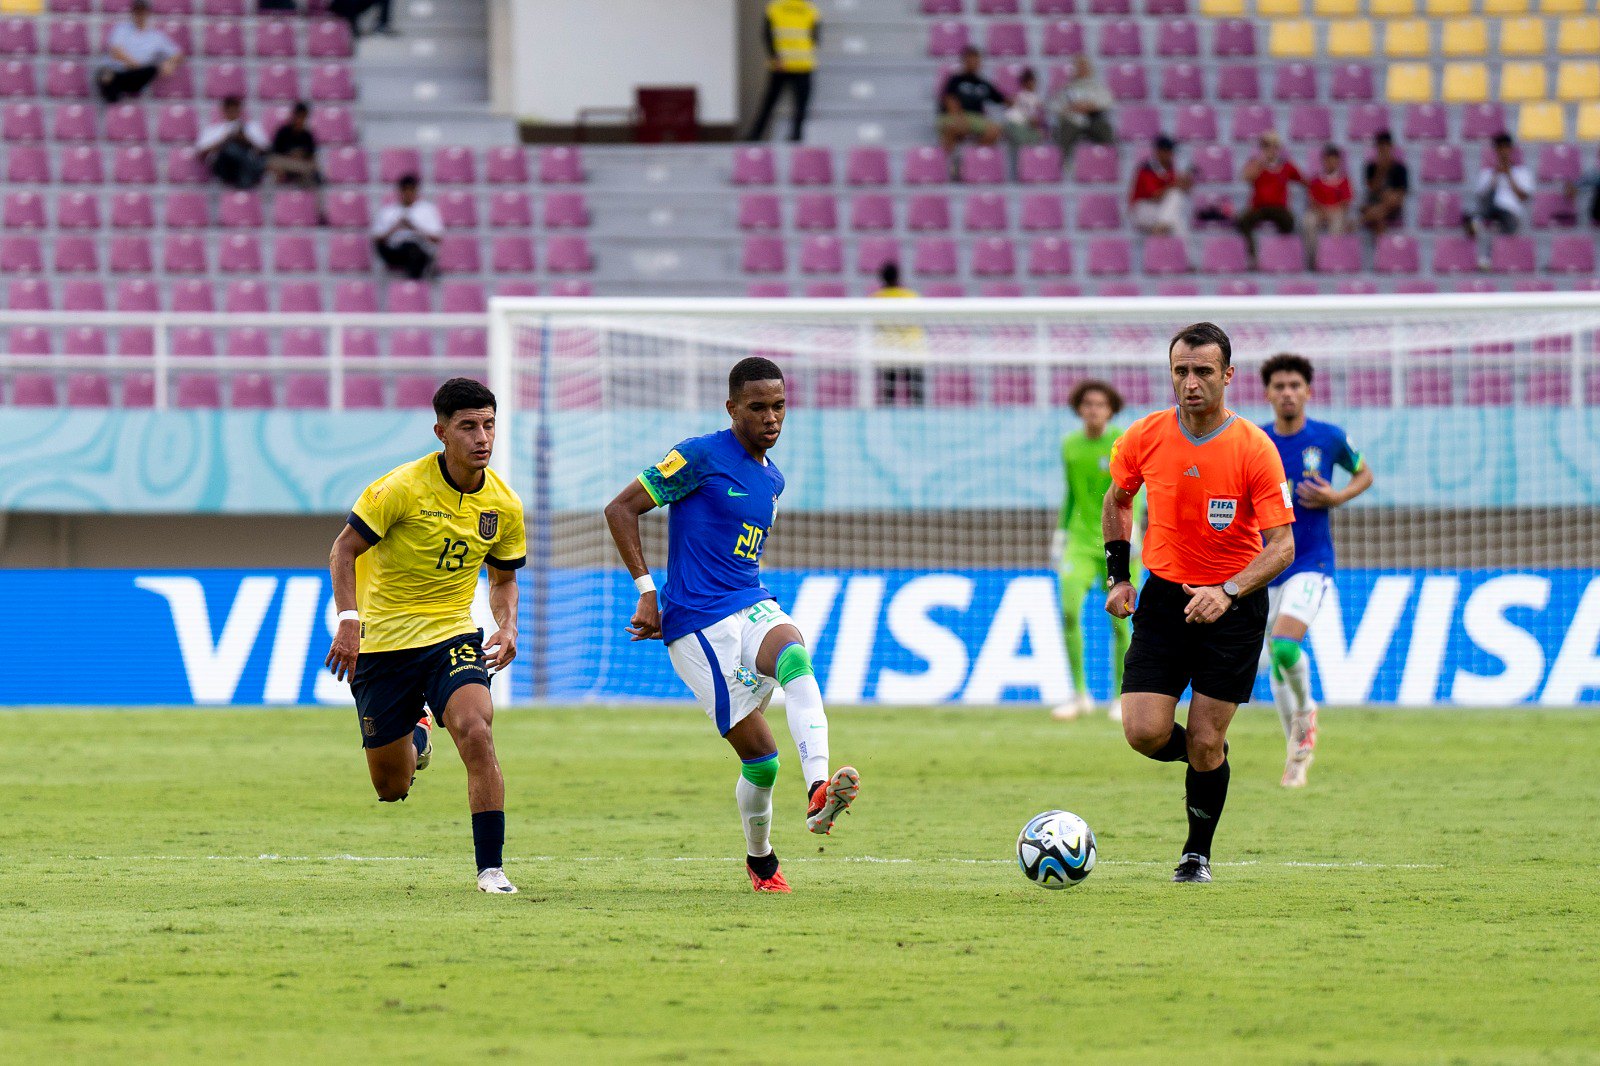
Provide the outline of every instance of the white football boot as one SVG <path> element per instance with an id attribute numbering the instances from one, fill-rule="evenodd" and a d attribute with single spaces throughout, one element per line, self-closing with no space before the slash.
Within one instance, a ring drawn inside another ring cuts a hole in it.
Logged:
<path id="1" fill-rule="evenodd" d="M 519 891 L 517 887 L 508 880 L 502 868 L 489 868 L 479 872 L 477 881 L 479 890 L 488 893 L 513 894 Z"/>
<path id="2" fill-rule="evenodd" d="M 1086 693 L 1077 693 L 1072 698 L 1053 709 L 1052 718 L 1059 721 L 1067 721 L 1090 714 L 1093 710 L 1093 702 Z"/>

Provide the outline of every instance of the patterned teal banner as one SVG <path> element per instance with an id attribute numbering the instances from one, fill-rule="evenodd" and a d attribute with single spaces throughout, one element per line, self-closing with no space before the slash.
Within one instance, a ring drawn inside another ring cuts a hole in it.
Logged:
<path id="1" fill-rule="evenodd" d="M 0 410 L 0 510 L 19 512 L 132 513 L 337 514 L 346 511 L 360 490 L 379 474 L 437 447 L 428 412 L 63 411 Z M 791 414 L 774 458 L 789 479 L 782 506 L 786 511 L 856 511 L 1054 507 L 1060 494 L 1059 439 L 1077 424 L 1070 412 L 1052 409 L 800 410 Z M 1346 426 L 1377 475 L 1377 485 L 1356 506 L 1600 506 L 1600 408 L 1450 408 L 1430 409 L 1318 409 L 1316 416 Z M 631 410 L 562 412 L 552 425 L 551 502 L 558 511 L 597 510 L 626 482 L 683 437 L 725 427 L 722 413 Z M 524 415 L 511 448 L 517 488 L 532 505 L 528 476 L 535 467 L 533 421 Z M 1265 418 L 1262 410 L 1244 409 L 1246 417 Z"/>

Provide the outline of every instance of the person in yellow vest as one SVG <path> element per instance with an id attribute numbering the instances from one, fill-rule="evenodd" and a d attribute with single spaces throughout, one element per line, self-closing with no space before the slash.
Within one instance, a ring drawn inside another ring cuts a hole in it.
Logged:
<path id="1" fill-rule="evenodd" d="M 809 0 L 770 0 L 766 7 L 764 32 L 770 74 L 764 97 L 749 137 L 753 141 L 765 140 L 769 121 L 780 97 L 786 89 L 792 94 L 793 110 L 789 141 L 801 142 L 810 99 L 817 49 L 820 43 L 821 26 L 818 8 Z"/>
<path id="2" fill-rule="evenodd" d="M 877 370 L 879 406 L 921 406 L 924 400 L 925 370 L 919 365 L 883 365 Z M 883 325 L 877 328 L 876 335 L 879 346 L 921 355 L 926 350 L 924 330 L 918 326 Z M 920 296 L 917 291 L 901 285 L 900 268 L 898 262 L 890 261 L 883 264 L 879 271 L 880 287 L 871 294 L 876 298 L 911 299 Z"/>

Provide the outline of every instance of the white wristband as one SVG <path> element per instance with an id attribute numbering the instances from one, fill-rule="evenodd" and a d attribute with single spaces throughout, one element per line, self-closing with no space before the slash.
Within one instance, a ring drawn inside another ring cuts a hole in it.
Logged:
<path id="1" fill-rule="evenodd" d="M 337 618 L 339 622 L 348 621 L 360 621 L 359 611 L 353 610 L 343 611 L 338 613 Z"/>
<path id="2" fill-rule="evenodd" d="M 646 573 L 634 579 L 635 588 L 641 596 L 648 593 L 656 591 L 656 587 L 651 574 Z"/>

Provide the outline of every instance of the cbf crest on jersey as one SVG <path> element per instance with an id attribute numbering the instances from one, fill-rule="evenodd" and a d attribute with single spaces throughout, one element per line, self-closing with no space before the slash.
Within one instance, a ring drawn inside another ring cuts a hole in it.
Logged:
<path id="1" fill-rule="evenodd" d="M 1209 523 L 1213 529 L 1220 531 L 1227 529 L 1232 523 L 1236 514 L 1238 502 L 1232 499 L 1226 499 L 1210 498 L 1208 502 L 1208 511 L 1207 515 Z"/>
<path id="2" fill-rule="evenodd" d="M 1321 476 L 1323 453 L 1321 448 L 1314 446 L 1305 448 L 1302 452 L 1302 461 L 1304 473 L 1309 476 Z"/>
<path id="3" fill-rule="evenodd" d="M 480 511 L 478 527 L 480 537 L 485 540 L 493 540 L 497 533 L 499 516 L 497 510 Z"/>

